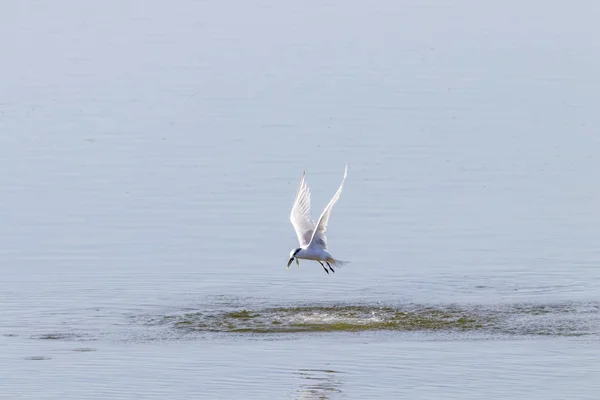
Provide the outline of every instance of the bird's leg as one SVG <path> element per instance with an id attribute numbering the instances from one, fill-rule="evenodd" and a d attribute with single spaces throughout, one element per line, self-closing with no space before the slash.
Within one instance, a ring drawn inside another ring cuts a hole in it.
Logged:
<path id="1" fill-rule="evenodd" d="M 298 268 L 299 268 L 299 261 L 297 257 L 296 259 L 296 263 Z"/>
<path id="2" fill-rule="evenodd" d="M 325 266 L 322 261 L 318 260 L 318 261 L 322 266 L 326 273 L 329 274 L 329 272 Z"/>
<path id="3" fill-rule="evenodd" d="M 327 261 L 326 262 L 329 268 L 332 272 L 335 272 L 333 268 L 332 268 L 330 263 Z"/>

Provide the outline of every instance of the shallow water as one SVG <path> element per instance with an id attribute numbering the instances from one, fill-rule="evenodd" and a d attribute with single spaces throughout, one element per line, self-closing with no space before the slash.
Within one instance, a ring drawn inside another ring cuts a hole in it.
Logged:
<path id="1" fill-rule="evenodd" d="M 87 4 L 72 1 L 55 5 L 29 1 L 0 5 L 0 46 L 5 50 L 0 69 L 0 319 L 0 399 L 326 398 L 595 399 L 598 392 L 600 251 L 597 244 L 600 153 L 598 98 L 597 5 L 550 5 L 541 2 L 494 5 L 466 2 L 358 3 L 323 2 L 293 6 L 267 2 L 231 5 L 211 2 Z M 305 262 L 286 270 L 287 256 L 297 241 L 287 218 L 301 173 L 305 168 L 313 199 L 313 214 L 318 214 L 336 190 L 348 162 L 349 176 L 328 228 L 331 254 L 352 263 L 327 276 L 317 263 Z"/>

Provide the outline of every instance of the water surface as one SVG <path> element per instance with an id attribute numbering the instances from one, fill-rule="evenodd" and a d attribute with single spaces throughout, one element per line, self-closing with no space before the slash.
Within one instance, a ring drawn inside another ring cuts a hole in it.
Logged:
<path id="1" fill-rule="evenodd" d="M 465 2 L 315 2 L 302 4 L 197 2 L 24 3 L 0 5 L 0 215 L 0 377 L 0 397 L 13 399 L 316 398 L 595 399 L 598 392 L 598 313 L 600 252 L 597 247 L 600 151 L 598 105 L 598 7 L 594 2 L 550 5 L 544 2 L 488 4 Z M 349 176 L 328 228 L 331 254 L 352 263 L 330 275 L 310 261 L 286 270 L 287 256 L 297 240 L 287 218 L 302 170 L 307 170 L 315 218 L 333 194 L 348 162 Z"/>

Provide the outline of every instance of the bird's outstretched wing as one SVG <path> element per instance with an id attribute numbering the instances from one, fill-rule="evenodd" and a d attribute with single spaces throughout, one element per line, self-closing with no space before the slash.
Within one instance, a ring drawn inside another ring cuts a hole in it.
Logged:
<path id="1" fill-rule="evenodd" d="M 315 229 L 311 239 L 310 240 L 309 245 L 315 246 L 319 246 L 326 250 L 327 247 L 327 241 L 325 233 L 326 233 L 329 218 L 332 208 L 339 198 L 342 191 L 343 185 L 347 176 L 347 166 L 346 164 L 343 180 L 335 194 L 322 213 L 319 218 Z"/>
<path id="2" fill-rule="evenodd" d="M 305 172 L 303 172 L 297 194 L 291 211 L 290 220 L 296 232 L 301 247 L 303 247 L 308 245 L 313 235 L 315 224 L 310 215 L 311 202 L 310 197 L 310 191 L 305 182 Z"/>

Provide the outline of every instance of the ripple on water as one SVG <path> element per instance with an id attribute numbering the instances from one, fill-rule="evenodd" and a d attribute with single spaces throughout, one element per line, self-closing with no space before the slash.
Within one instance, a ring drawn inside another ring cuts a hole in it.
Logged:
<path id="1" fill-rule="evenodd" d="M 95 348 L 74 348 L 76 349 L 72 349 L 72 351 L 77 352 L 93 352 L 98 350 Z"/>
<path id="2" fill-rule="evenodd" d="M 83 335 L 75 333 L 46 333 L 44 334 L 40 334 L 31 336 L 32 339 L 47 340 L 75 341 L 88 340 L 94 340 L 90 338 L 85 338 Z"/>

